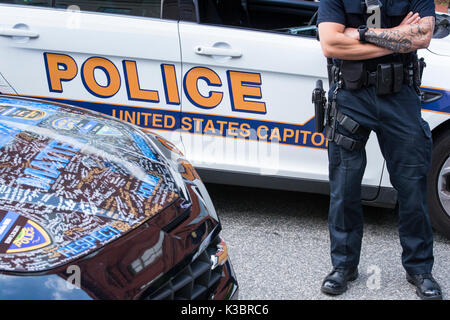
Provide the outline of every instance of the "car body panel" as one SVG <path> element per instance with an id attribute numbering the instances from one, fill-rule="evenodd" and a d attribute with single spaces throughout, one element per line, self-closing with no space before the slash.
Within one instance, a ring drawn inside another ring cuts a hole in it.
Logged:
<path id="1" fill-rule="evenodd" d="M 182 108 L 182 137 L 186 155 L 195 166 L 200 169 L 225 170 L 235 173 L 246 173 L 309 180 L 313 179 L 327 181 L 328 176 L 327 142 L 322 133 L 315 133 L 314 124 L 314 109 L 311 99 L 314 79 L 321 79 L 327 84 L 326 59 L 316 53 L 320 51 L 320 44 L 316 39 L 309 37 L 298 37 L 282 34 L 220 26 L 212 26 L 180 22 L 180 33 L 185 79 L 192 70 L 200 66 L 213 70 L 221 81 L 221 85 L 217 87 L 206 87 L 199 80 L 198 87 L 199 91 L 206 92 L 213 90 L 223 94 L 222 100 L 217 107 L 208 108 L 194 103 L 187 96 L 188 91 L 185 86 Z M 376 148 L 368 148 L 368 168 L 362 184 L 378 186 L 383 166 L 383 160 Z M 210 47 L 225 47 L 239 51 L 243 55 L 235 58 L 201 55 L 197 54 L 194 49 L 199 46 Z M 247 91 L 241 102 L 237 96 L 239 89 Z M 257 75 L 254 83 L 247 83 L 247 78 Z M 202 34 L 200 39 L 195 35 Z M 243 84 L 239 88 L 239 80 Z"/>
<path id="2" fill-rule="evenodd" d="M 158 127 L 159 119 L 153 120 L 151 108 L 157 108 L 166 114 L 171 126 L 179 122 L 180 103 L 177 96 L 176 88 L 181 87 L 181 54 L 179 49 L 178 26 L 176 21 L 137 17 L 26 6 L 9 5 L 1 4 L 2 27 L 6 28 L 30 30 L 38 34 L 37 38 L 6 37 L 0 35 L 0 45 L 2 52 L 0 63 L 0 71 L 15 92 L 1 91 L 5 93 L 12 93 L 39 98 L 73 99 L 96 104 L 97 110 L 107 114 L 116 114 L 129 121 L 139 113 L 143 123 L 151 120 Z M 171 135 L 170 139 L 182 149 L 179 136 Z M 26 71 L 26 82 L 22 73 L 17 70 Z M 15 57 L 21 57 L 18 61 Z"/>

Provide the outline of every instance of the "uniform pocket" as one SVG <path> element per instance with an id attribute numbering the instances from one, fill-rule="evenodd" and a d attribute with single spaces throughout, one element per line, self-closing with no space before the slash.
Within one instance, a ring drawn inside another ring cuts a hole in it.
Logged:
<path id="1" fill-rule="evenodd" d="M 410 8 L 410 5 L 408 0 L 389 0 L 389 2 L 387 5 L 387 11 L 388 16 L 401 16 L 406 15 Z"/>
<path id="2" fill-rule="evenodd" d="M 430 129 L 429 125 L 425 120 L 421 119 L 421 126 L 424 134 L 426 138 L 431 139 L 432 139 L 431 129 Z"/>
<path id="3" fill-rule="evenodd" d="M 432 136 L 430 128 L 427 122 L 420 118 L 420 128 L 413 137 L 412 141 L 405 142 L 400 148 L 403 159 L 398 162 L 402 165 L 402 176 L 413 178 L 422 177 L 427 173 L 431 166 L 432 148 Z"/>
<path id="4" fill-rule="evenodd" d="M 425 164 L 427 168 L 427 172 L 430 168 L 431 166 L 433 145 L 432 134 L 429 125 L 425 120 L 421 119 L 421 125 L 425 138 L 425 154 L 424 156 L 425 160 Z"/>

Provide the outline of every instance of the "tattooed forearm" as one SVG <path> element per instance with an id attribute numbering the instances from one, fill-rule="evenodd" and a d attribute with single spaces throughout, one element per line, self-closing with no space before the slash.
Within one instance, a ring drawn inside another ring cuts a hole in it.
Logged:
<path id="1" fill-rule="evenodd" d="M 365 34 L 366 41 L 374 44 L 391 50 L 395 52 L 410 52 L 412 47 L 412 42 L 409 37 L 406 36 L 404 32 L 402 32 L 395 30 L 386 30 L 380 29 L 379 31 L 375 30 L 370 30 Z"/>
<path id="2" fill-rule="evenodd" d="M 365 36 L 366 41 L 381 47 L 383 47 L 399 53 L 407 53 L 419 49 L 428 47 L 430 41 L 434 30 L 434 17 L 425 17 L 420 20 L 418 24 L 401 25 L 395 28 L 389 29 L 369 29 Z"/>

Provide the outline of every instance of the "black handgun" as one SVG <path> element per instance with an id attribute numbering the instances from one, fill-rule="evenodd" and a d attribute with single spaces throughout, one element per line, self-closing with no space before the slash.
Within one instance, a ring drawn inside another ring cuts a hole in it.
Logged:
<path id="1" fill-rule="evenodd" d="M 313 90 L 312 95 L 312 101 L 315 107 L 315 128 L 316 132 L 321 133 L 324 129 L 325 113 L 326 103 L 327 105 L 326 93 L 323 89 L 323 85 L 322 80 L 317 80 L 316 84 L 316 88 Z"/>
<path id="2" fill-rule="evenodd" d="M 418 94 L 421 98 L 422 101 L 423 99 L 423 93 L 420 88 L 422 83 L 422 78 L 424 70 L 426 66 L 426 64 L 423 57 L 419 59 L 416 51 L 413 55 L 412 68 L 413 80 L 412 78 L 413 85 Z"/>

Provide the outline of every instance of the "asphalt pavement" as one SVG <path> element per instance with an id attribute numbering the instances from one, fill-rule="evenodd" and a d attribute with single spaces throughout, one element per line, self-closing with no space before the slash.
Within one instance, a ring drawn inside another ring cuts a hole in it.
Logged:
<path id="1" fill-rule="evenodd" d="M 253 300 L 279 300 L 336 299 L 357 300 L 362 299 L 413 300 L 418 299 L 413 286 L 406 281 L 404 269 L 401 264 L 401 249 L 397 228 L 397 216 L 394 210 L 364 206 L 365 226 L 358 280 L 350 283 L 348 292 L 335 298 L 321 293 L 320 288 L 323 279 L 331 269 L 329 250 L 330 244 L 327 223 L 329 197 L 322 195 L 253 188 L 208 184 L 207 187 L 223 225 L 222 235 L 228 246 L 230 257 L 240 285 L 240 299 Z M 450 299 L 450 240 L 435 232 L 434 239 L 434 250 L 435 262 L 433 274 L 442 287 L 445 299 Z"/>

